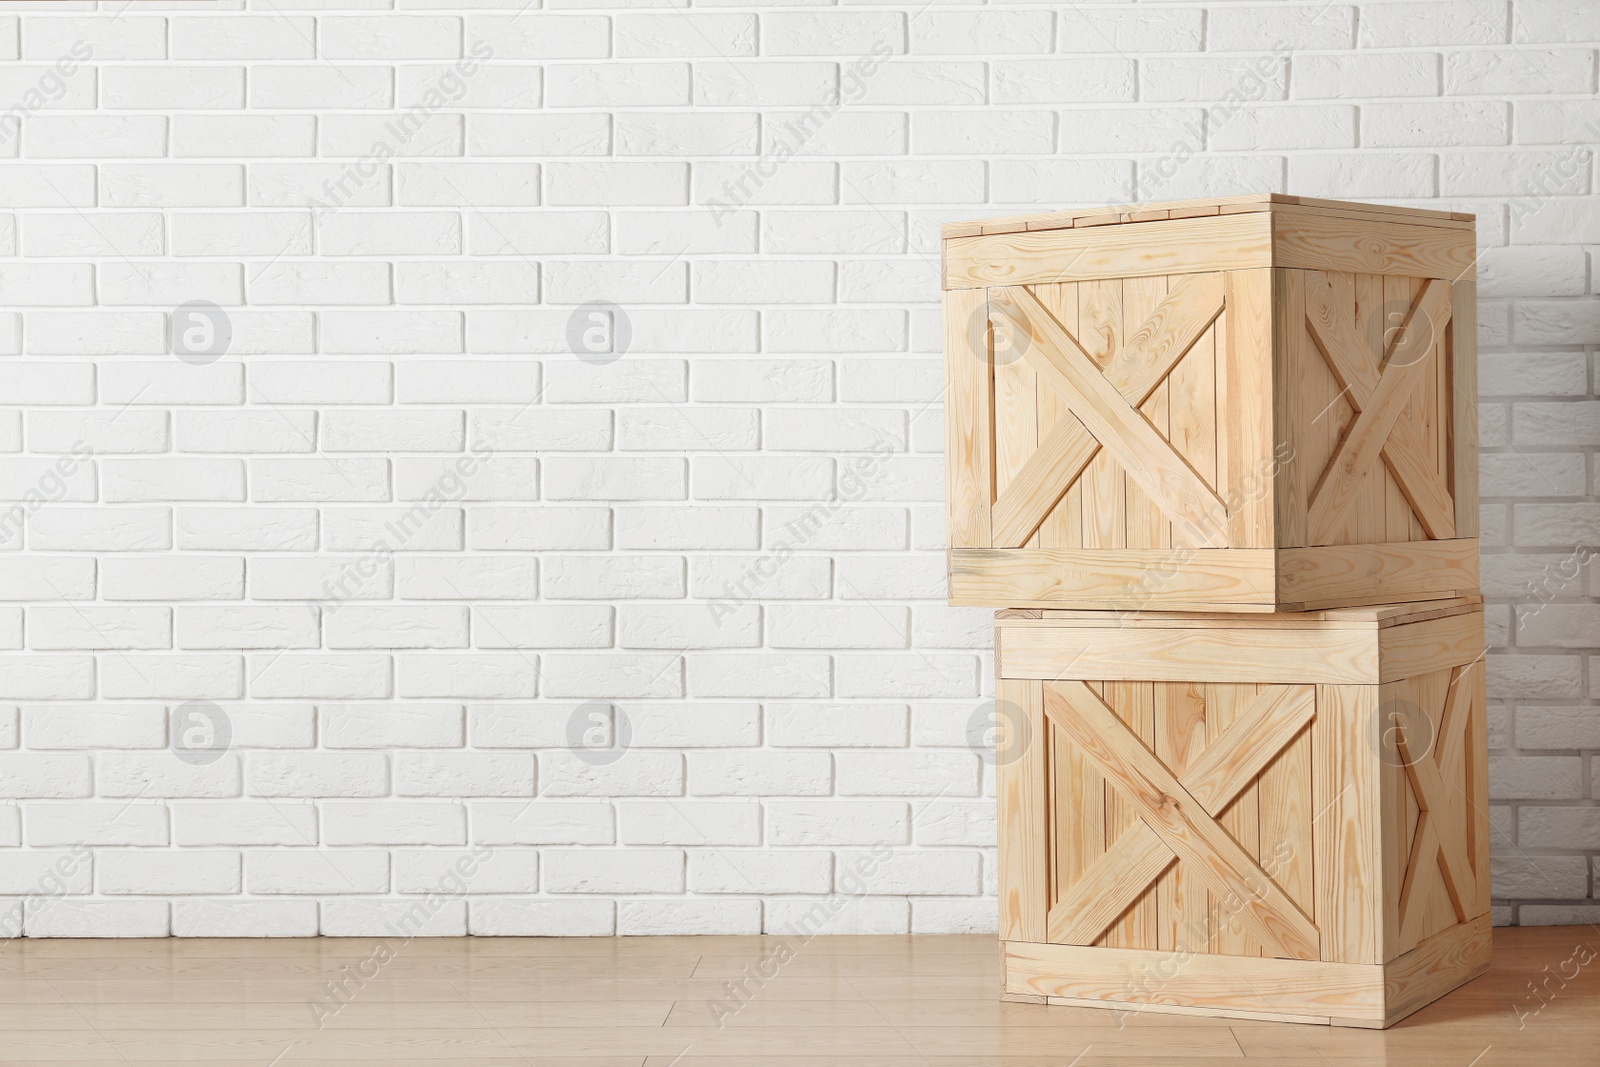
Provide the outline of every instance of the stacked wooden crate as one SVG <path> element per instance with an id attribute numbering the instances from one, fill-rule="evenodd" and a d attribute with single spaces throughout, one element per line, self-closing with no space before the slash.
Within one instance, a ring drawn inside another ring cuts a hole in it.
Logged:
<path id="1" fill-rule="evenodd" d="M 1489 959 L 1489 886 L 1482 602 L 1478 594 L 1474 246 L 1472 216 L 1268 195 L 953 224 L 943 231 L 950 603 L 997 607 L 996 698 L 1000 724 L 1000 918 L 1006 999 L 1385 1027 L 1481 972 Z"/>

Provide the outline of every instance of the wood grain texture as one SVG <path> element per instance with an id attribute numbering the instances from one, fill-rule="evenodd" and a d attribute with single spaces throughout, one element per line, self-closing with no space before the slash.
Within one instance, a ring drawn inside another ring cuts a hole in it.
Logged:
<path id="1" fill-rule="evenodd" d="M 1364 397 L 1352 390 L 1361 411 L 1336 448 L 1333 457 L 1310 489 L 1307 520 L 1308 538 L 1320 544 L 1356 498 L 1369 466 L 1388 450 L 1394 428 L 1424 379 L 1439 368 L 1431 357 L 1434 341 L 1445 330 L 1450 316 L 1449 289 L 1445 283 L 1430 280 L 1425 283 L 1383 358 L 1376 380 Z M 1393 449 L 1398 467 L 1414 475 L 1413 482 L 1436 477 L 1419 435 L 1410 440 L 1396 443 Z M 1335 366 L 1348 370 L 1356 363 L 1340 361 Z M 1404 444 L 1410 444 L 1411 451 L 1401 451 Z M 1418 498 L 1424 497 L 1420 490 L 1414 490 Z M 1438 503 L 1441 512 L 1449 505 Z"/>
<path id="2" fill-rule="evenodd" d="M 946 293 L 943 299 L 943 322 L 946 380 L 945 400 L 948 540 L 951 547 L 986 547 L 991 543 L 990 508 L 993 479 L 991 370 L 988 352 L 986 298 L 981 290 Z"/>
<path id="3" fill-rule="evenodd" d="M 1452 314 L 1449 339 L 1452 454 L 1451 482 L 1455 499 L 1457 534 L 1466 538 L 1479 534 L 1479 474 L 1477 308 L 1476 284 L 1468 281 L 1456 281 L 1452 287 Z"/>
<path id="4" fill-rule="evenodd" d="M 1270 219 L 1264 212 L 1160 221 L 1131 225 L 959 237 L 944 241 L 944 288 L 948 290 L 1138 276 L 1169 275 L 1269 266 L 1272 247 Z"/>
<path id="5" fill-rule="evenodd" d="M 1218 340 L 1217 409 L 1217 463 L 1220 493 L 1229 509 L 1229 545 L 1238 548 L 1269 548 L 1282 543 L 1298 543 L 1291 513 L 1282 518 L 1292 526 L 1281 529 L 1275 498 L 1295 499 L 1298 471 L 1293 462 L 1276 463 L 1278 442 L 1292 448 L 1292 443 L 1275 424 L 1274 409 L 1280 389 L 1274 382 L 1273 270 L 1230 271 L 1225 278 L 1223 333 Z"/>
<path id="6" fill-rule="evenodd" d="M 1277 599 L 1280 603 L 1310 606 L 1359 602 L 1399 602 L 1432 596 L 1451 596 L 1478 590 L 1479 560 L 1477 538 L 1457 538 L 1448 540 L 1284 549 L 1277 556 Z"/>
<path id="7" fill-rule="evenodd" d="M 1041 683 L 1007 678 L 998 679 L 996 691 L 997 720 L 1003 735 L 997 738 L 996 787 L 999 798 L 998 859 L 1001 873 L 1000 928 L 1002 939 L 1043 940 L 1048 906 L 1046 816 L 1046 734 Z M 1020 729 L 1020 738 L 1010 733 Z"/>
<path id="8" fill-rule="evenodd" d="M 1313 960 L 1317 953 L 1317 932 L 1311 921 L 1258 866 L 1256 860 L 1219 826 L 1162 763 L 1145 747 L 1099 696 L 1082 684 L 1063 683 L 1046 689 L 1045 714 L 1074 740 L 1086 756 L 1095 763 L 1112 787 L 1136 808 L 1138 815 L 1160 836 L 1166 845 L 1219 895 L 1237 895 L 1246 886 L 1249 893 L 1241 899 L 1238 914 L 1251 933 L 1282 955 Z"/>
<path id="9" fill-rule="evenodd" d="M 1131 677 L 1171 682 L 1232 682 L 1244 677 L 1266 683 L 1308 684 L 1327 683 L 1373 684 L 1378 680 L 1379 654 L 1377 631 L 1332 629 L 1310 641 L 1303 632 L 1283 629 L 1124 629 L 1110 624 L 1103 628 L 999 627 L 999 651 L 1007 677 L 1088 680 Z"/>
<path id="10" fill-rule="evenodd" d="M 1306 293 L 1306 320 L 1316 347 L 1359 413 L 1374 402 L 1384 375 L 1366 353 L 1367 344 L 1345 304 L 1337 298 L 1334 285 L 1328 278 L 1307 272 Z M 1431 459 L 1430 446 L 1417 423 L 1402 419 L 1396 421 L 1381 446 L 1381 457 L 1431 539 L 1455 537 L 1455 504 L 1447 488 L 1448 478 Z M 1430 345 L 1419 359 L 1419 376 L 1448 379 L 1434 355 L 1435 347 Z M 1364 468 L 1354 475 L 1351 505 L 1357 505 L 1356 494 L 1374 481 Z M 1424 328 L 1430 332 L 1449 328 L 1445 323 L 1428 323 Z M 1319 543 L 1328 543 L 1325 530 L 1319 532 Z M 1367 508 L 1372 506 L 1370 499 L 1361 501 Z"/>
<path id="11" fill-rule="evenodd" d="M 949 603 L 968 606 L 1041 605 L 1115 609 L 1209 609 L 1253 605 L 1260 611 L 1272 609 L 1275 555 L 1271 550 L 1081 549 L 951 549 Z"/>
<path id="12" fill-rule="evenodd" d="M 1133 480 L 1176 522 L 1184 522 L 1206 546 L 1221 547 L 1227 543 L 1225 511 L 1221 501 L 1134 406 L 1106 379 L 1089 354 L 1049 314 L 1025 288 L 992 290 L 990 301 L 991 312 L 1010 321 L 1014 328 L 1034 338 L 1025 355 L 1041 378 L 1065 398 L 1074 415 L 1099 442 L 1103 452 L 1115 457 L 1120 468 L 1113 491 L 1121 493 L 1121 472 Z"/>
<path id="13" fill-rule="evenodd" d="M 1317 713 L 1313 731 L 1313 831 L 1316 879 L 1315 913 L 1321 936 L 1323 958 L 1335 963 L 1373 964 L 1384 963 L 1382 902 L 1374 887 L 1383 885 L 1382 837 L 1377 818 L 1382 806 L 1379 778 L 1381 768 L 1374 742 L 1378 731 L 1378 687 L 1369 685 L 1317 686 Z"/>
<path id="14" fill-rule="evenodd" d="M 1273 233 L 1271 263 L 1278 267 L 1440 279 L 1447 281 L 1473 280 L 1476 251 L 1473 231 L 1327 215 L 1284 208 L 1271 213 Z"/>
<path id="15" fill-rule="evenodd" d="M 1307 1017 L 1306 1021 L 1326 1021 L 1333 1016 L 1381 1021 L 1384 1014 L 1383 967 L 1327 963 L 1319 961 L 1194 954 L 1176 969 L 1161 951 L 1087 948 L 1074 946 L 1007 943 L 1005 947 L 1006 989 L 1119 1007 L 1142 1006 L 1158 1011 L 1166 1006 L 1202 1008 L 1224 1016 L 1236 1011 Z"/>

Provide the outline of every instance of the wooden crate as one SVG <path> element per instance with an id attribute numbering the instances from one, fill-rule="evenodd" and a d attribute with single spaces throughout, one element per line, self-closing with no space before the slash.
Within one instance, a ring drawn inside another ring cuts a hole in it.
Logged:
<path id="1" fill-rule="evenodd" d="M 1483 612 L 1480 597 L 1382 607 L 1261 615 L 1008 610 L 997 615 L 997 702 L 1002 730 L 998 775 L 1000 920 L 1006 999 L 1384 1028 L 1483 972 L 1488 966 L 1490 890 Z"/>
<path id="2" fill-rule="evenodd" d="M 943 243 L 950 603 L 962 605 L 1151 610 L 1277 611 L 1451 597 L 1478 591 L 1474 225 L 1470 216 L 1270 195 L 1183 203 L 1088 215 L 1061 214 L 946 226 Z"/>

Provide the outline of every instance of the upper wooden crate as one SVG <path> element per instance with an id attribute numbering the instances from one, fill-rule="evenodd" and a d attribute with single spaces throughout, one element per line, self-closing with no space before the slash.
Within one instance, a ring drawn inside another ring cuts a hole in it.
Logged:
<path id="1" fill-rule="evenodd" d="M 1279 611 L 1457 596 L 1477 591 L 1476 320 L 1473 217 L 1438 212 L 1263 195 L 1087 213 L 1066 213 L 947 225 L 943 241 L 950 599 L 952 604 L 1106 609 Z"/>

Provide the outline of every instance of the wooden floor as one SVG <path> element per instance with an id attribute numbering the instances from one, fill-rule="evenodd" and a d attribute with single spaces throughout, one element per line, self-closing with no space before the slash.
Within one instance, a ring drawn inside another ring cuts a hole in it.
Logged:
<path id="1" fill-rule="evenodd" d="M 996 998 L 997 950 L 991 937 L 645 938 L 605 939 L 423 939 L 385 944 L 363 939 L 278 940 L 11 941 L 0 952 L 0 1066 L 98 1067 L 149 1062 L 191 1065 L 401 1065 L 413 1067 L 1085 1067 L 1098 1064 L 1216 1065 L 1240 1061 L 1284 1067 L 1563 1065 L 1600 1063 L 1600 933 L 1591 927 L 1497 930 L 1493 971 L 1387 1032 L 1227 1021 L 999 1003 Z M 726 985 L 750 974 L 742 1006 Z M 328 982 L 345 982 L 339 1000 L 329 996 Z"/>

